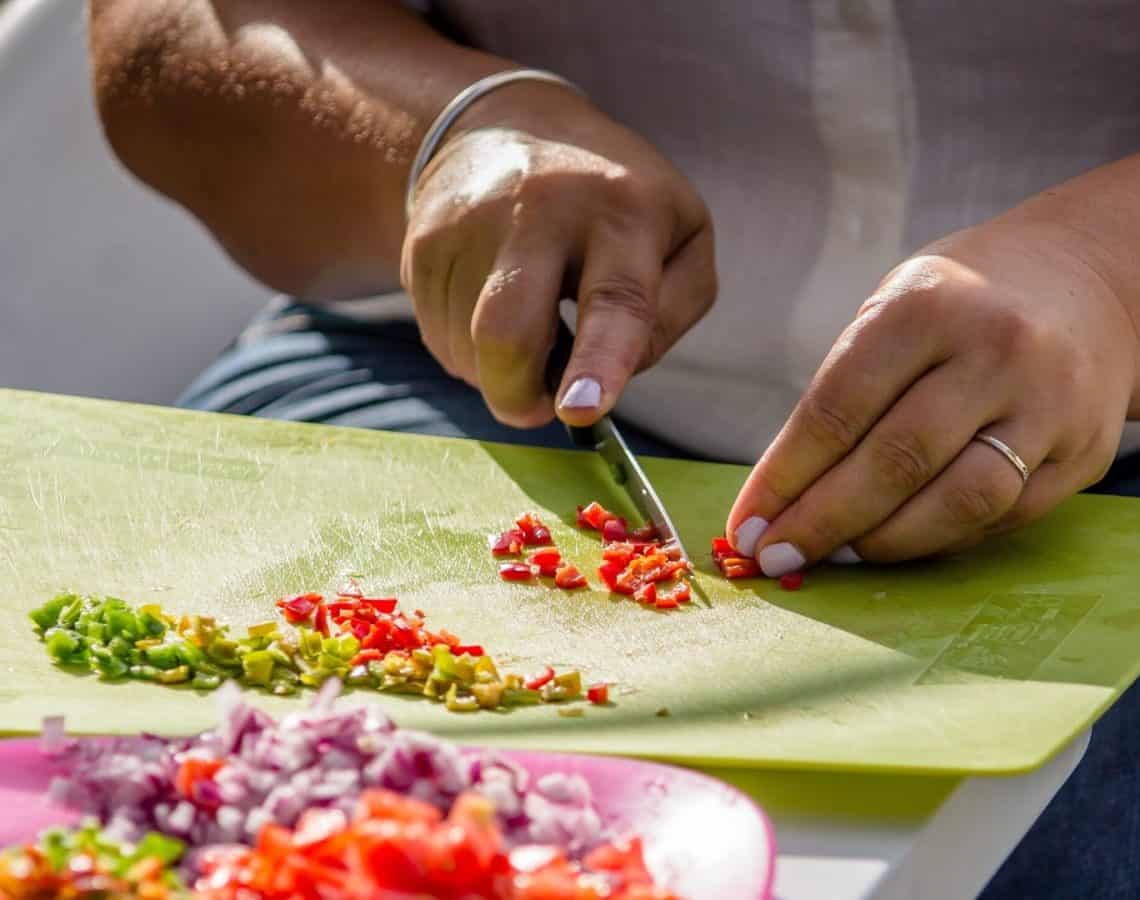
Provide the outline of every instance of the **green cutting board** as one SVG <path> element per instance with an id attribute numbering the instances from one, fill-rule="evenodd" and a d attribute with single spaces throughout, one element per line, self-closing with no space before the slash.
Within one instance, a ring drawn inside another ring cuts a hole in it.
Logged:
<path id="1" fill-rule="evenodd" d="M 1132 681 L 1140 662 L 1140 502 L 1080 496 L 1025 533 L 959 560 L 906 567 L 824 569 L 810 572 L 802 591 L 786 593 L 767 580 L 731 584 L 715 576 L 706 552 L 745 474 L 745 468 L 650 459 L 644 461 L 697 561 L 697 582 L 708 600 L 668 615 L 595 591 L 573 593 L 501 582 L 485 541 L 523 510 L 538 509 L 565 555 L 592 574 L 600 542 L 573 527 L 574 505 L 594 498 L 617 504 L 595 455 L 254 420 L 0 390 L 0 731 L 34 732 L 45 714 L 64 714 L 75 730 L 189 732 L 213 724 L 211 697 L 145 684 L 107 684 L 54 669 L 33 635 L 25 613 L 59 589 L 107 593 L 245 624 L 269 618 L 278 595 L 335 588 L 345 573 L 358 572 L 370 591 L 392 593 L 470 642 L 482 643 L 526 673 L 548 662 L 615 684 L 613 708 L 589 708 L 582 719 L 561 718 L 551 707 L 462 715 L 416 699 L 359 693 L 403 723 L 467 740 L 534 748 L 628 754 L 702 765 L 960 774 L 1019 772 L 1038 766 L 1096 717 Z M 263 699 L 267 708 L 281 710 L 304 701 Z"/>

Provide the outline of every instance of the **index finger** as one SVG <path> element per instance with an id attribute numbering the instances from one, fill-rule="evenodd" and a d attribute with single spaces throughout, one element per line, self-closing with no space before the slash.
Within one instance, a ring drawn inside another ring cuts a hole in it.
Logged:
<path id="1" fill-rule="evenodd" d="M 929 316 L 915 316 L 905 303 L 888 302 L 870 305 L 841 335 L 783 428 L 750 473 L 730 513 L 725 531 L 737 551 L 751 556 L 765 527 L 808 488 L 854 448 L 875 423 L 915 381 L 941 360 L 939 331 L 930 328 Z"/>

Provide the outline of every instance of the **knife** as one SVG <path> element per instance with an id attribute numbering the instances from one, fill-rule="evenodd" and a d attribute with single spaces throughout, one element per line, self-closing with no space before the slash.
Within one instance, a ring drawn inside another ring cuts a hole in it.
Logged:
<path id="1" fill-rule="evenodd" d="M 617 486 L 627 495 L 646 522 L 654 525 L 663 544 L 675 546 L 686 563 L 690 561 L 668 512 L 613 420 L 607 414 L 589 427 L 565 426 L 575 447 L 597 451 L 602 456 Z M 573 350 L 574 336 L 560 315 L 554 346 L 549 356 L 546 374 L 546 386 L 555 397 Z"/>

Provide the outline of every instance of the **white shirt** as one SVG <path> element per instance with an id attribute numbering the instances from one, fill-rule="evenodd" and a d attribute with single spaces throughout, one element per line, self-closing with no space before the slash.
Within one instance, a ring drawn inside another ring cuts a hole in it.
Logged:
<path id="1" fill-rule="evenodd" d="M 711 208 L 716 231 L 720 294 L 717 306 L 661 363 L 632 382 L 618 408 L 623 416 L 661 437 L 706 455 L 744 462 L 754 461 L 783 423 L 837 335 L 888 270 L 927 242 L 991 217 L 1050 186 L 1140 149 L 1140 3 L 1132 0 L 778 0 L 699 2 L 689 0 L 438 0 L 432 10 L 466 42 L 518 62 L 558 72 L 581 86 L 604 111 L 647 137 L 689 177 Z"/>

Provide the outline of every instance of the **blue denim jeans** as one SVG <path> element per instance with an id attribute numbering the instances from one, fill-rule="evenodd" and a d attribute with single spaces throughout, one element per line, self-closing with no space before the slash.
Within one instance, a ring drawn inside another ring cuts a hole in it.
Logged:
<path id="1" fill-rule="evenodd" d="M 282 301 L 254 321 L 247 333 L 188 388 L 178 404 L 187 408 L 290 420 L 555 447 L 570 446 L 564 431 L 557 423 L 531 431 L 518 431 L 499 424 L 490 416 L 476 391 L 448 376 L 424 348 L 414 323 L 399 321 L 371 325 L 315 308 Z M 1140 687 L 1134 686 L 1097 724 L 1085 759 L 986 889 L 982 900 L 1129 900 L 1140 897 L 1140 865 L 1133 863 L 1133 854 L 1140 854 L 1140 780 L 1132 738 L 1140 736 Z M 1121 461 L 1095 491 L 1140 496 L 1140 458 Z M 692 457 L 665 442 L 627 424 L 622 427 L 635 452 L 659 456 Z"/>

